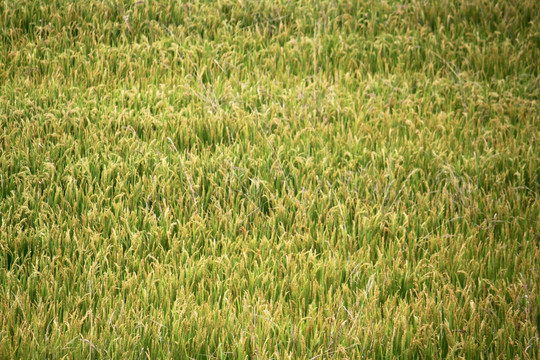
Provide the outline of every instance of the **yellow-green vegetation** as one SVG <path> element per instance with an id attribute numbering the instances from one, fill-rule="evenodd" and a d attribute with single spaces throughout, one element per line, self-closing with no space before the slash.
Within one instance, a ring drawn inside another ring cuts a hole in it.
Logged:
<path id="1" fill-rule="evenodd" d="M 232 1 L 0 0 L 0 358 L 342 359 L 381 358 L 538 358 L 540 317 L 540 4 L 537 0 L 353 1 Z"/>

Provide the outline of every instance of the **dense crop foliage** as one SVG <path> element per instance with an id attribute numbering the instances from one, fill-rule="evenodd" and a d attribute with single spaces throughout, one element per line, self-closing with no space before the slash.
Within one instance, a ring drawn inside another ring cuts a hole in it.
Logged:
<path id="1" fill-rule="evenodd" d="M 15 358 L 342 359 L 365 358 L 538 358 L 540 343 L 540 2 L 535 0 L 355 1 L 132 1 L 0 0 L 0 358 Z"/>

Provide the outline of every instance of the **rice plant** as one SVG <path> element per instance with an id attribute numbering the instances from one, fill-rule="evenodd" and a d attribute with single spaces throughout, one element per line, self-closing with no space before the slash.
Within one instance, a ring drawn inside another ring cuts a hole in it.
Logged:
<path id="1" fill-rule="evenodd" d="M 0 359 L 161 359 L 450 359 L 536 358 L 540 357 L 540 1 L 366 0 L 219 0 L 215 1 L 141 0 L 0 0 Z"/>

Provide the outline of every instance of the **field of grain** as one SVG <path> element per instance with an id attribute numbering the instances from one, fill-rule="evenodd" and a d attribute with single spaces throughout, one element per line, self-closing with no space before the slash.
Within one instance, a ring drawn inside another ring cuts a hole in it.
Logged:
<path id="1" fill-rule="evenodd" d="M 254 0 L 182 1 L 56 0 L 0 0 L 0 359 L 373 359 L 510 358 L 539 359 L 540 341 L 540 2 L 533 0 L 286 1 Z"/>

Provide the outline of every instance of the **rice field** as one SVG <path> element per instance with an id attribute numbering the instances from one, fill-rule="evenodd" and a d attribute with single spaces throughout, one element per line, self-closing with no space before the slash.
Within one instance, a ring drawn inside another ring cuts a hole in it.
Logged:
<path id="1" fill-rule="evenodd" d="M 540 358 L 540 2 L 533 0 L 290 1 L 286 0 L 151 1 L 89 0 L 0 0 L 0 359 L 516 359 Z"/>

